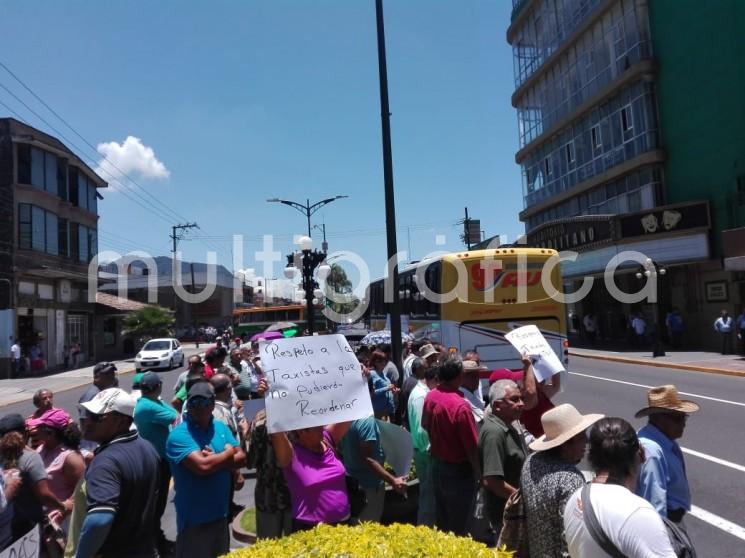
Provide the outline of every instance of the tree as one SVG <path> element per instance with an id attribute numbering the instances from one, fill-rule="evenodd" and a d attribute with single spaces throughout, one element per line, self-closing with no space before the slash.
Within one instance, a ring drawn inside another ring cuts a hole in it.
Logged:
<path id="1" fill-rule="evenodd" d="M 334 312 L 341 314 L 347 314 L 352 312 L 359 303 L 359 299 L 352 292 L 352 283 L 348 278 L 344 269 L 339 265 L 335 263 L 331 265 L 331 270 L 326 279 L 326 290 L 334 293 L 333 298 L 329 297 L 327 303 Z"/>
<path id="2" fill-rule="evenodd" d="M 162 307 L 153 305 L 149 305 L 145 307 L 133 312 L 123 319 L 123 335 L 130 336 L 136 339 L 140 344 L 154 337 L 165 337 L 172 336 L 175 321 L 172 312 Z"/>

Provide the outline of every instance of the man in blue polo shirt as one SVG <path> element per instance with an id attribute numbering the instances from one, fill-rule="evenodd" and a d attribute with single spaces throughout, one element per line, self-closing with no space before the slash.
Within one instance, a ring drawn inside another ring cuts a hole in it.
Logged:
<path id="1" fill-rule="evenodd" d="M 85 474 L 87 497 L 87 514 L 81 529 L 76 558 L 91 558 L 98 556 L 117 558 L 155 558 L 157 554 L 155 546 L 156 520 L 156 507 L 159 479 L 159 456 L 151 443 L 139 437 L 137 431 L 131 430 L 135 405 L 134 397 L 119 388 L 109 388 L 101 391 L 90 400 L 81 404 L 82 436 L 98 444 L 95 455 Z"/>
<path id="2" fill-rule="evenodd" d="M 202 381 L 192 384 L 187 394 L 186 407 L 188 412 L 184 416 L 184 421 L 171 432 L 166 443 L 166 454 L 171 466 L 176 494 L 174 499 L 177 523 L 176 558 L 196 556 L 210 558 L 227 553 L 229 549 L 229 535 L 227 521 L 232 482 L 232 471 L 245 465 L 246 457 L 235 438 L 224 423 L 212 420 L 215 401 L 214 388 L 207 382 Z"/>

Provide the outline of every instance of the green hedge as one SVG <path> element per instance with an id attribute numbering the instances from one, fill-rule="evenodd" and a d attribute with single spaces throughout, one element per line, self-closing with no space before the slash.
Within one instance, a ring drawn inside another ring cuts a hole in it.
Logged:
<path id="1" fill-rule="evenodd" d="M 230 558 L 256 558 L 260 557 L 283 558 L 413 558 L 430 557 L 453 558 L 510 558 L 511 553 L 499 552 L 471 539 L 460 537 L 425 527 L 400 524 L 385 526 L 375 523 L 365 523 L 354 527 L 321 525 L 309 531 L 301 532 L 280 539 L 259 541 L 255 545 L 234 551 L 226 556 Z"/>

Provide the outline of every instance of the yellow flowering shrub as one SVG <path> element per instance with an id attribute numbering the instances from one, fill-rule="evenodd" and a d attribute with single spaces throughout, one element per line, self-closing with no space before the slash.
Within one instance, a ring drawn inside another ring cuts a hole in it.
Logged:
<path id="1" fill-rule="evenodd" d="M 511 558 L 513 553 L 491 549 L 482 544 L 469 539 L 422 526 L 414 526 L 406 524 L 396 524 L 385 526 L 375 523 L 364 523 L 354 527 L 321 525 L 309 531 L 298 532 L 288 537 L 272 540 L 262 540 L 251 546 L 231 552 L 226 557 L 231 558 L 413 558 L 431 557 L 454 558 Z"/>

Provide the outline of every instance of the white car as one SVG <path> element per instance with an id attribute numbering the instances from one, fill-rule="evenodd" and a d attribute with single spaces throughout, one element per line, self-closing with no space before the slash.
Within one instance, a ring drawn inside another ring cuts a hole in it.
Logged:
<path id="1" fill-rule="evenodd" d="M 162 338 L 149 340 L 138 353 L 135 358 L 135 368 L 137 372 L 147 369 L 164 368 L 171 369 L 175 366 L 183 366 L 185 357 L 180 343 L 175 338 Z"/>

